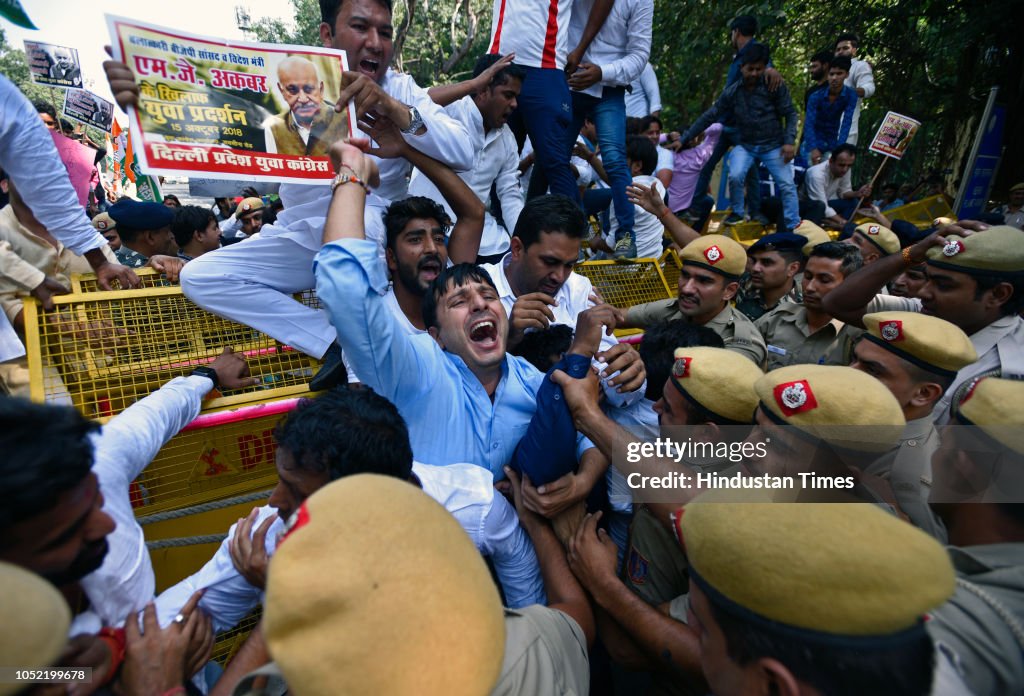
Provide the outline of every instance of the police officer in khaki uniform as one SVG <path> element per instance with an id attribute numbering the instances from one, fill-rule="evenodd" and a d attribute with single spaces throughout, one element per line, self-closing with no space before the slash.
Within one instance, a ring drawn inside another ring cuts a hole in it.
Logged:
<path id="1" fill-rule="evenodd" d="M 764 341 L 751 320 L 730 305 L 739 288 L 739 280 L 745 270 L 747 258 L 745 249 L 735 241 L 722 235 L 705 235 L 689 243 L 679 255 L 682 264 L 677 300 L 661 300 L 630 307 L 620 328 L 643 328 L 658 322 L 681 319 L 710 328 L 721 336 L 727 349 L 742 353 L 760 367 L 764 365 L 766 355 Z"/>
<path id="2" fill-rule="evenodd" d="M 861 331 L 830 316 L 820 308 L 822 299 L 842 283 L 846 277 L 858 269 L 862 261 L 859 251 L 853 246 L 837 242 L 825 242 L 813 247 L 805 265 L 802 280 L 803 304 L 782 304 L 770 313 L 758 319 L 755 325 L 764 338 L 767 347 L 768 371 L 789 365 L 809 363 L 813 364 L 848 365 L 853 343 Z"/>
<path id="3" fill-rule="evenodd" d="M 941 653 L 950 654 L 974 696 L 995 696 L 1024 693 L 1024 505 L 1020 505 L 1024 467 L 1024 382 L 991 377 L 981 379 L 954 410 L 952 424 L 942 430 L 942 445 L 933 458 L 935 482 L 931 501 L 949 528 L 949 552 L 958 576 L 955 596 L 932 612 L 927 627 Z M 991 486 L 972 497 L 963 497 L 962 491 L 976 489 L 978 480 L 995 476 L 1007 476 L 1008 480 L 993 479 Z"/>
<path id="4" fill-rule="evenodd" d="M 951 596 L 955 586 L 953 569 L 941 545 L 917 529 L 870 505 L 796 505 L 758 504 L 763 498 L 748 491 L 718 490 L 703 495 L 678 512 L 677 533 L 690 565 L 691 591 L 689 602 L 690 623 L 700 640 L 696 645 L 710 689 L 714 695 L 835 693 L 963 695 L 966 691 L 947 660 L 932 661 L 933 647 L 923 616 Z"/>
<path id="5" fill-rule="evenodd" d="M 866 330 L 861 341 L 855 346 L 852 367 L 872 375 L 888 388 L 900 403 L 907 423 L 898 450 L 874 463 L 864 472 L 889 480 L 899 509 L 912 523 L 942 542 L 946 541 L 946 529 L 927 505 L 932 480 L 931 459 L 939 444 L 939 435 L 933 424 L 931 413 L 935 404 L 955 378 L 958 371 L 978 359 L 974 347 L 961 329 L 941 319 L 913 312 L 884 312 L 864 315 Z"/>
<path id="6" fill-rule="evenodd" d="M 906 268 L 926 263 L 928 281 L 918 292 L 918 299 L 898 298 L 908 311 L 919 311 L 939 317 L 957 326 L 968 335 L 979 357 L 975 363 L 960 371 L 952 386 L 936 404 L 933 414 L 936 424 L 941 426 L 950 420 L 950 403 L 956 403 L 976 378 L 987 375 L 1015 378 L 1024 377 L 1024 322 L 1019 315 L 1024 307 L 1024 245 L 1021 231 L 1008 226 L 991 227 L 965 236 L 951 232 L 964 231 L 956 226 L 942 228 L 897 255 L 887 256 L 853 274 L 823 301 L 825 311 L 849 323 L 860 324 L 877 292 Z"/>
<path id="7" fill-rule="evenodd" d="M 620 627 L 618 631 L 602 632 L 602 641 L 615 661 L 629 669 L 655 672 L 650 694 L 701 694 L 695 683 L 678 678 L 677 669 L 690 670 L 699 676 L 699 667 L 672 662 L 684 653 L 688 634 L 671 612 L 671 602 L 688 591 L 687 564 L 671 532 L 669 515 L 679 504 L 640 504 L 651 499 L 652 491 L 633 490 L 637 503 L 620 579 L 615 574 L 614 556 L 605 555 L 593 521 L 581 526 L 569 547 L 570 567 L 598 606 Z M 680 440 L 672 426 L 697 426 L 710 423 L 720 426 L 749 425 L 758 400 L 752 385 L 764 374 L 747 359 L 734 351 L 707 347 L 676 348 L 673 369 L 665 385 L 662 398 L 656 405 L 663 438 Z M 723 460 L 709 461 L 705 458 L 684 457 L 683 463 L 697 472 L 713 470 L 729 475 L 726 467 L 738 468 L 738 464 Z M 734 442 L 745 435 L 735 430 L 726 434 L 716 428 L 708 431 L 720 436 L 719 442 Z"/>
<path id="8" fill-rule="evenodd" d="M 896 234 L 887 227 L 874 223 L 866 223 L 856 227 L 854 232 L 847 242 L 858 248 L 861 252 L 864 265 L 872 263 L 885 256 L 900 253 L 900 241 Z"/>
<path id="9" fill-rule="evenodd" d="M 545 575 L 551 607 L 533 606 L 515 611 L 503 610 L 499 594 L 477 549 L 455 519 L 420 489 L 392 477 L 364 474 L 346 477 L 317 490 L 296 512 L 269 568 L 262 632 L 268 649 L 292 694 L 303 696 L 336 693 L 457 695 L 541 693 L 587 694 L 589 686 L 588 642 L 593 638 L 593 620 L 583 592 L 568 570 L 563 551 L 549 528 L 532 537 L 541 563 L 555 561 Z M 521 494 L 516 490 L 517 507 L 521 508 Z"/>
<path id="10" fill-rule="evenodd" d="M 736 309 L 754 321 L 784 303 L 802 303 L 802 286 L 797 280 L 801 275 L 804 258 L 801 248 L 808 243 L 807 238 L 793 233 L 777 232 L 760 238 L 748 248 L 749 267 L 736 302 Z"/>
<path id="11" fill-rule="evenodd" d="M 874 477 L 866 480 L 859 475 L 878 459 L 897 447 L 906 424 L 899 402 L 881 382 L 860 371 L 844 366 L 801 364 L 780 368 L 766 374 L 754 384 L 759 400 L 755 421 L 760 427 L 759 435 L 771 439 L 765 454 L 748 459 L 746 466 L 755 473 L 793 477 L 793 487 L 775 490 L 779 501 L 845 501 L 857 499 L 895 508 L 895 501 L 888 483 Z M 832 479 L 820 486 L 817 479 L 805 480 L 801 473 Z"/>
<path id="12" fill-rule="evenodd" d="M 807 242 L 802 249 L 804 257 L 808 257 L 812 249 L 819 244 L 832 241 L 829 233 L 819 226 L 808 220 L 802 220 L 800 224 L 794 229 L 794 233 L 806 238 Z"/>

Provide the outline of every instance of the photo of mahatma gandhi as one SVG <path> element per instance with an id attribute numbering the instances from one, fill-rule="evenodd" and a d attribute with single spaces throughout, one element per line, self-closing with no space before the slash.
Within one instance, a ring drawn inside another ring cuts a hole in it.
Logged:
<path id="1" fill-rule="evenodd" d="M 277 89 L 287 108 L 280 113 L 270 117 L 264 123 L 267 152 L 294 155 L 326 156 L 331 144 L 347 136 L 348 128 L 346 112 L 336 113 L 332 102 L 325 98 L 323 81 L 314 63 L 302 56 L 290 56 L 279 63 L 277 70 Z"/>

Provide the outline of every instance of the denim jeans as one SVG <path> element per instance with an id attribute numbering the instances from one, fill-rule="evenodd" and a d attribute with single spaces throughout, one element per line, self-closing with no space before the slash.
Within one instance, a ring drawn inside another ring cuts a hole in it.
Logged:
<path id="1" fill-rule="evenodd" d="M 790 231 L 800 223 L 799 207 L 796 187 L 794 181 L 792 164 L 783 162 L 782 147 L 746 147 L 738 144 L 732 150 L 729 161 L 729 196 L 733 213 L 744 216 L 744 182 L 755 161 L 763 162 L 775 182 L 777 191 L 782 201 L 785 224 Z"/>
<path id="2" fill-rule="evenodd" d="M 551 192 L 566 195 L 579 205 L 580 198 L 575 178 L 569 166 L 570 149 L 566 144 L 572 121 L 572 105 L 565 73 L 561 70 L 522 66 L 527 76 L 522 82 L 522 90 L 518 98 L 518 106 L 509 119 L 509 124 L 521 148 L 526 136 L 530 137 L 535 156 L 535 166 L 528 193 L 528 199 L 545 193 L 550 183 Z"/>
<path id="3" fill-rule="evenodd" d="M 715 167 L 734 143 L 735 132 L 727 128 L 722 134 L 713 151 L 711 156 L 702 169 L 694 190 L 695 200 L 698 194 L 707 193 Z M 758 179 L 756 170 L 752 168 L 747 178 L 747 187 L 749 192 L 748 201 L 748 208 L 752 215 L 760 213 L 761 203 L 760 181 Z M 712 207 L 708 207 L 702 213 L 710 214 Z M 713 199 L 717 196 L 716 192 L 712 192 Z"/>
<path id="4" fill-rule="evenodd" d="M 585 117 L 589 115 L 596 128 L 602 163 L 610 180 L 609 184 L 617 222 L 616 241 L 633 230 L 635 209 L 627 197 L 626 190 L 632 179 L 625 152 L 625 127 L 626 117 L 624 96 L 625 88 L 604 87 L 603 96 L 599 98 L 573 91 L 573 124 L 569 131 L 570 151 L 583 124 Z"/>

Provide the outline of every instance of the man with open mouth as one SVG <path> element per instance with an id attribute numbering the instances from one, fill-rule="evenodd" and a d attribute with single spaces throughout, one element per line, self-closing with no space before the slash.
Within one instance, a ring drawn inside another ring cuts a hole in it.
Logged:
<path id="1" fill-rule="evenodd" d="M 335 323 L 342 346 L 363 383 L 395 404 L 408 424 L 414 456 L 425 463 L 443 465 L 453 462 L 471 462 L 490 470 L 499 481 L 538 412 L 538 395 L 546 377 L 526 361 L 506 353 L 509 324 L 498 290 L 483 268 L 466 263 L 443 270 L 432 282 L 423 302 L 423 318 L 428 334 L 408 335 L 385 302 L 387 279 L 375 257 L 375 244 L 366 240 L 362 224 L 366 193 L 356 182 L 336 187 L 324 233 L 324 245 L 316 260 L 317 294 Z M 605 472 L 608 461 L 570 426 L 579 463 L 578 470 L 537 489 L 545 516 L 552 517 L 577 504 Z M 606 327 L 614 328 L 614 312 L 598 307 L 581 316 L 568 357 L 587 369 Z M 374 163 L 351 144 L 336 144 L 330 152 L 336 167 L 348 166 L 359 180 L 372 176 Z M 438 418 L 445 421 L 443 438 L 437 430 Z M 552 448 L 563 446 L 560 442 L 547 444 Z"/>
<path id="2" fill-rule="evenodd" d="M 314 288 L 313 258 L 320 247 L 320 236 L 330 199 L 329 187 L 285 184 L 279 192 L 285 208 L 274 225 L 264 227 L 259 238 L 211 252 L 189 264 L 181 280 L 182 292 L 196 304 L 210 312 L 254 328 L 315 358 L 323 359 L 323 365 L 310 384 L 314 390 L 330 388 L 343 380 L 345 372 L 335 331 L 325 313 L 297 302 L 292 294 Z M 471 139 L 463 126 L 450 118 L 410 76 L 390 69 L 394 49 L 391 0 L 323 0 L 320 4 L 322 22 L 319 28 L 322 46 L 346 51 L 350 70 L 344 73 L 336 110 L 353 100 L 360 127 L 368 132 L 376 122 L 394 123 L 400 130 L 402 139 L 411 147 L 460 172 L 474 165 Z M 364 217 L 370 237 L 379 241 L 379 256 L 383 256 L 384 231 L 379 216 L 390 200 L 405 198 L 410 164 L 405 157 L 379 159 L 380 180 Z M 105 66 L 112 91 L 122 108 L 137 103 L 138 89 L 130 68 L 123 63 L 107 62 Z"/>

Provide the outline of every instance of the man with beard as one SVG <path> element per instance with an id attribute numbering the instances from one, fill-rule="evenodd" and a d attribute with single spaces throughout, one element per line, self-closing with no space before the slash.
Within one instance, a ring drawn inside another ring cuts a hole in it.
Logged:
<path id="1" fill-rule="evenodd" d="M 490 82 L 473 93 L 448 103 L 461 90 L 458 85 L 439 86 L 431 89 L 431 96 L 439 103 L 444 104 L 446 113 L 464 126 L 474 139 L 474 168 L 459 175 L 482 202 L 486 202 L 493 188 L 500 204 L 504 227 L 489 213 L 485 216 L 484 230 L 477 262 L 489 263 L 500 259 L 509 248 L 509 231 L 514 229 L 524 204 L 519 179 L 519 154 L 515 137 L 507 124 L 508 117 L 515 110 L 526 72 L 519 66 L 514 64 L 498 66 L 502 56 L 494 54 L 485 54 L 478 59 L 473 72 L 473 79 L 480 79 L 486 73 L 491 73 Z M 409 187 L 410 194 L 440 200 L 450 215 L 457 220 L 455 212 L 443 199 L 436 185 L 418 170 L 413 173 Z"/>
<path id="2" fill-rule="evenodd" d="M 203 397 L 214 388 L 239 388 L 255 384 L 242 357 L 228 349 L 207 366 L 198 367 L 190 376 L 176 378 L 100 427 L 69 407 L 41 405 L 15 398 L 0 399 L 0 478 L 10 498 L 0 514 L 0 559 L 41 574 L 61 591 L 71 608 L 78 608 L 69 632 L 74 636 L 61 664 L 95 668 L 97 682 L 110 681 L 124 657 L 125 635 L 112 628 L 121 625 L 153 600 L 155 580 L 142 529 L 135 520 L 128 488 L 170 438 L 198 415 Z M 206 633 L 212 642 L 208 620 L 198 615 L 190 622 L 187 616 L 198 600 L 196 595 L 187 605 L 181 620 L 202 644 Z M 202 619 L 202 630 L 194 630 L 193 622 Z"/>
<path id="3" fill-rule="evenodd" d="M 71 597 L 89 608 L 73 618 L 72 633 L 98 630 L 105 625 L 120 625 L 128 615 L 141 610 L 154 595 L 154 578 L 141 527 L 135 521 L 128 487 L 149 464 L 163 445 L 199 414 L 203 398 L 215 388 L 234 389 L 252 386 L 260 381 L 250 376 L 244 358 L 228 349 L 207 365 L 197 367 L 190 376 L 176 378 L 110 420 L 102 428 L 87 421 L 70 408 L 38 405 L 12 398 L 0 400 L 0 451 L 4 451 L 0 472 L 6 490 L 12 497 L 0 520 L 0 559 L 19 564 L 44 576 L 63 589 L 80 581 Z"/>
<path id="4" fill-rule="evenodd" d="M 823 310 L 840 319 L 861 326 L 864 314 L 881 310 L 918 311 L 944 319 L 957 326 L 968 335 L 978 354 L 977 362 L 959 371 L 955 380 L 935 406 L 932 415 L 938 426 L 949 422 L 950 403 L 957 403 L 973 382 L 983 376 L 1024 377 L 1024 322 L 1019 315 L 1024 305 L 1024 245 L 1021 231 L 1008 226 L 988 228 L 981 223 L 962 221 L 939 229 L 914 245 L 903 249 L 902 253 L 885 256 L 849 277 L 836 293 L 823 301 Z M 916 298 L 876 297 L 881 288 L 905 269 L 925 262 L 926 283 L 918 290 Z"/>
<path id="5" fill-rule="evenodd" d="M 654 323 L 682 318 L 690 323 L 711 328 L 723 338 L 726 349 L 740 352 L 759 366 L 764 366 L 766 355 L 764 341 L 751 320 L 730 305 L 738 290 L 740 278 L 746 267 L 746 251 L 738 242 L 721 235 L 704 235 L 686 245 L 679 256 L 682 264 L 678 286 L 678 299 L 656 301 L 630 307 L 619 327 L 645 328 Z"/>
<path id="6" fill-rule="evenodd" d="M 429 335 L 408 335 L 383 298 L 388 283 L 375 258 L 374 244 L 364 239 L 362 210 L 367 195 L 359 183 L 372 176 L 375 164 L 351 144 L 336 144 L 330 152 L 336 168 L 349 167 L 356 182 L 336 187 L 324 232 L 324 246 L 316 260 L 317 294 L 333 320 L 349 360 L 365 384 L 395 404 L 406 421 L 415 458 L 423 463 L 441 465 L 462 461 L 484 466 L 499 480 L 534 420 L 544 376 L 525 360 L 506 354 L 508 320 L 494 283 L 481 268 L 465 263 L 440 272 L 423 299 L 423 319 Z M 557 501 L 544 509 L 550 518 L 581 501 L 606 470 L 608 461 L 573 431 L 580 468 L 559 480 Z M 600 331 L 606 326 L 614 328 L 614 314 L 598 306 L 579 317 L 577 335 L 567 357 L 589 360 L 598 349 Z M 447 419 L 444 437 L 438 437 L 437 418 Z"/>
<path id="7" fill-rule="evenodd" d="M 849 365 L 852 341 L 861 333 L 857 328 L 845 325 L 822 309 L 822 298 L 834 290 L 852 273 L 862 266 L 860 251 L 855 246 L 837 242 L 826 242 L 813 248 L 805 265 L 802 282 L 803 304 L 786 303 L 760 318 L 755 324 L 767 344 L 768 371 L 788 365 L 812 363 L 816 364 Z"/>
<path id="8" fill-rule="evenodd" d="M 343 381 L 345 372 L 335 333 L 327 314 L 296 301 L 291 295 L 314 287 L 313 258 L 320 247 L 321 233 L 330 199 L 329 187 L 283 184 L 280 192 L 285 208 L 274 225 L 264 227 L 258 239 L 214 251 L 187 265 L 181 278 L 182 292 L 203 309 L 259 330 L 307 354 L 325 361 L 310 385 L 314 389 L 326 389 Z M 322 46 L 346 51 L 350 68 L 342 77 L 343 88 L 334 107 L 341 110 L 348 101 L 353 99 L 360 129 L 378 139 L 374 125 L 394 124 L 410 147 L 462 172 L 473 164 L 472 142 L 464 127 L 448 116 L 410 76 L 390 69 L 394 50 L 391 0 L 320 0 L 321 20 L 319 31 Z M 383 254 L 383 234 L 379 215 L 388 202 L 406 197 L 410 161 L 379 150 L 373 154 L 380 157 L 379 183 L 367 209 L 365 221 L 371 238 L 378 239 Z M 139 90 L 129 66 L 109 61 L 104 65 L 114 97 L 122 107 L 137 103 Z"/>

